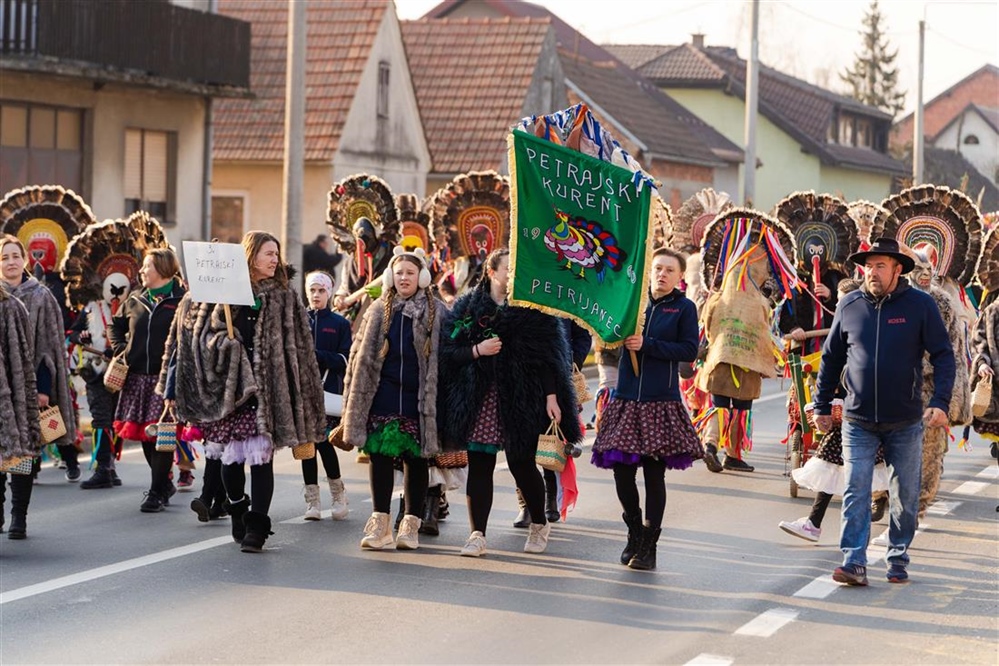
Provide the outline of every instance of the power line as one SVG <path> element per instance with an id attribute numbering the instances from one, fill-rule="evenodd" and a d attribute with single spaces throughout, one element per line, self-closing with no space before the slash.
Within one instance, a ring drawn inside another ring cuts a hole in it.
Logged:
<path id="1" fill-rule="evenodd" d="M 984 55 L 989 58 L 996 58 L 998 54 L 994 51 L 990 52 L 961 42 L 949 36 L 944 33 L 934 29 L 929 25 L 926 26 L 927 31 L 939 37 L 953 45 L 963 48 L 969 51 Z"/>

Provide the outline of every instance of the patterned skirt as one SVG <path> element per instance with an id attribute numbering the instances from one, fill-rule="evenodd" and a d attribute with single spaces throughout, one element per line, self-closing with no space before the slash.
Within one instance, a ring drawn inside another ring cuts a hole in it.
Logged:
<path id="1" fill-rule="evenodd" d="M 113 426 L 117 435 L 123 439 L 145 442 L 153 442 L 155 438 L 146 437 L 145 430 L 147 425 L 158 422 L 163 413 L 164 403 L 163 397 L 154 392 L 159 376 L 134 373 L 129 373 L 124 386 L 121 391 Z"/>
<path id="2" fill-rule="evenodd" d="M 847 480 L 844 471 L 844 462 L 842 456 L 842 437 L 841 428 L 837 427 L 824 435 L 818 449 L 802 467 L 792 470 L 792 477 L 799 486 L 817 492 L 822 492 L 832 495 L 840 495 L 844 492 Z M 872 483 L 872 492 L 888 490 L 889 476 L 885 462 L 883 448 L 879 448 L 876 454 L 874 473 Z"/>
<path id="3" fill-rule="evenodd" d="M 270 438 L 259 434 L 256 417 L 257 403 L 252 399 L 219 421 L 201 424 L 201 430 L 204 437 L 206 452 L 214 445 L 220 445 L 222 449 L 222 464 L 246 463 L 256 465 L 269 463 L 273 458 L 273 444 Z"/>
<path id="4" fill-rule="evenodd" d="M 644 402 L 613 398 L 603 413 L 599 430 L 594 444 L 591 462 L 598 467 L 610 469 L 616 464 L 639 465 L 643 457 L 657 458 L 663 461 L 668 469 L 680 470 L 689 468 L 695 460 L 703 458 L 703 449 L 683 403 L 678 401 Z"/>
<path id="5" fill-rule="evenodd" d="M 986 422 L 976 418 L 973 421 L 973 429 L 980 435 L 987 440 L 994 442 L 999 441 L 999 422 Z"/>
<path id="6" fill-rule="evenodd" d="M 489 389 L 485 397 L 474 426 L 469 435 L 469 450 L 487 453 L 496 455 L 503 447 L 505 442 L 505 435 L 503 431 L 500 413 L 500 404 L 498 390 L 494 383 Z"/>

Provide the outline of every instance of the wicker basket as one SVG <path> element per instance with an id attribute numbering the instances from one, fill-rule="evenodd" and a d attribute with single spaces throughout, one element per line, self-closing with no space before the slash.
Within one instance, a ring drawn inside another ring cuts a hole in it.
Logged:
<path id="1" fill-rule="evenodd" d="M 536 456 L 536 463 L 545 469 L 558 473 L 562 472 L 566 464 L 565 439 L 556 420 L 552 420 L 551 424 L 546 432 L 538 437 L 538 442 Z"/>
<path id="2" fill-rule="evenodd" d="M 585 376 L 579 368 L 575 366 L 573 368 L 572 379 L 576 395 L 577 403 L 581 405 L 593 399 L 593 395 L 589 390 L 588 384 Z"/>
<path id="3" fill-rule="evenodd" d="M 436 455 L 435 461 L 438 468 L 451 469 L 466 467 L 468 464 L 468 458 L 467 451 L 450 451 L 442 453 Z"/>
<path id="4" fill-rule="evenodd" d="M 972 394 L 972 413 L 974 417 L 981 417 L 987 412 L 992 400 L 992 376 L 980 378 Z"/>
<path id="5" fill-rule="evenodd" d="M 341 423 L 332 429 L 327 441 L 335 447 L 344 451 L 352 451 L 354 446 L 346 443 L 344 440 L 344 425 Z"/>
<path id="6" fill-rule="evenodd" d="M 112 393 L 118 393 L 123 387 L 127 378 L 128 367 L 122 354 L 113 358 L 109 363 L 104 375 L 103 380 L 104 385 L 107 390 Z"/>
<path id="7" fill-rule="evenodd" d="M 315 444 L 310 442 L 297 445 L 292 447 L 292 452 L 294 460 L 306 460 L 315 458 L 316 454 Z"/>
<path id="8" fill-rule="evenodd" d="M 67 434 L 67 428 L 64 420 L 58 408 L 54 406 L 53 405 L 41 412 L 39 416 L 41 440 L 43 444 L 48 444 Z"/>
<path id="9" fill-rule="evenodd" d="M 834 428 L 842 426 L 843 407 L 841 402 L 838 401 L 833 403 L 831 413 Z M 814 406 L 812 403 L 808 403 L 805 407 L 805 415 L 809 425 L 812 430 L 818 430 L 815 425 L 814 414 Z"/>
<path id="10" fill-rule="evenodd" d="M 23 475 L 29 475 L 33 472 L 34 457 L 15 457 L 4 459 L 0 464 L 0 473 Z"/>

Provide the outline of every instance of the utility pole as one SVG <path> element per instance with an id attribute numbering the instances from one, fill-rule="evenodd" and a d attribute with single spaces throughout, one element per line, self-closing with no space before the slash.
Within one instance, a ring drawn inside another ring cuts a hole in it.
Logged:
<path id="1" fill-rule="evenodd" d="M 756 143 L 756 131 L 758 107 L 758 99 L 759 43 L 758 39 L 759 17 L 759 0 L 751 0 L 751 41 L 750 56 L 747 61 L 746 69 L 745 122 L 745 156 L 742 201 L 746 205 L 752 205 L 755 198 Z"/>
<path id="2" fill-rule="evenodd" d="M 913 157 L 913 186 L 922 184 L 924 176 L 924 119 L 923 96 L 924 72 L 925 30 L 925 19 L 919 21 L 919 43 L 918 64 L 917 99 L 914 116 Z"/>
<path id="3" fill-rule="evenodd" d="M 306 30 L 306 3 L 298 0 L 288 0 L 288 41 L 287 45 L 284 144 L 282 227 L 282 243 L 285 255 L 285 261 L 301 270 L 302 266 L 302 209 L 304 186 L 304 120 L 305 98 Z"/>
<path id="4" fill-rule="evenodd" d="M 202 203 L 202 227 L 201 240 L 207 241 L 212 239 L 212 217 L 213 143 L 213 98 L 207 94 L 204 98 L 205 110 L 205 116 L 203 126 L 203 180 Z M 209 0 L 208 13 L 217 14 L 217 0 Z"/>

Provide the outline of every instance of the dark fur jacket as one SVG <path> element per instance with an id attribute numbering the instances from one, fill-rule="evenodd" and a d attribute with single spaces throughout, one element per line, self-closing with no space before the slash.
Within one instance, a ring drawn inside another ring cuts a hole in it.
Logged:
<path id="1" fill-rule="evenodd" d="M 506 306 L 499 310 L 486 289 L 477 288 L 456 301 L 444 324 L 441 349 L 441 410 L 444 445 L 448 450 L 465 448 L 489 387 L 495 382 L 499 396 L 502 425 L 507 437 L 507 457 L 516 460 L 534 459 L 537 447 L 537 438 L 548 429 L 550 422 L 546 412 L 546 390 L 544 376 L 555 382 L 555 391 L 562 414 L 560 426 L 569 442 L 579 442 L 582 438 L 576 407 L 577 402 L 571 378 L 572 366 L 569 346 L 556 318 L 532 309 Z M 486 338 L 489 329 L 502 340 L 502 349 L 498 355 L 472 360 L 470 347 Z"/>
<path id="2" fill-rule="evenodd" d="M 34 455 L 41 449 L 38 406 L 36 388 L 36 372 L 32 347 L 33 342 L 29 332 L 29 314 L 24 305 L 18 300 L 10 296 L 0 286 L 0 458 L 4 459 Z"/>
<path id="3" fill-rule="evenodd" d="M 260 434 L 269 437 L 276 448 L 321 441 L 325 431 L 325 413 L 321 380 L 305 309 L 296 293 L 273 279 L 254 284 L 253 289 L 261 304 L 255 331 L 253 363 L 249 358 L 235 327 L 233 340 L 228 337 L 223 305 L 196 304 L 186 295 L 178 306 L 167 342 L 157 392 L 164 394 L 171 359 L 174 355 L 177 414 L 180 419 L 200 423 L 216 421 L 230 414 L 252 397 L 257 399 L 257 423 Z M 240 306 L 232 306 L 234 320 Z"/>
<path id="4" fill-rule="evenodd" d="M 46 367 L 51 378 L 49 405 L 58 407 L 67 428 L 67 434 L 51 443 L 61 445 L 72 445 L 76 439 L 76 415 L 70 391 L 63 315 L 58 303 L 49 288 L 32 276 L 10 291 L 12 295 L 23 303 L 29 314 L 29 334 L 32 338 L 35 368 L 42 364 Z"/>
<path id="5" fill-rule="evenodd" d="M 380 353 L 386 341 L 383 329 L 385 314 L 385 294 L 374 301 L 364 314 L 353 341 L 347 368 L 344 386 L 345 405 L 342 419 L 345 442 L 357 447 L 363 446 L 367 438 L 367 424 L 373 401 L 379 385 L 384 359 Z M 442 320 L 447 310 L 443 302 L 427 294 L 427 290 L 421 290 L 405 301 L 397 296 L 392 300 L 390 317 L 400 311 L 413 319 L 413 342 L 418 356 L 420 389 L 418 403 L 420 426 L 421 450 L 423 457 L 431 457 L 440 452 L 438 429 L 438 389 L 439 367 L 438 352 L 442 335 Z M 429 357 L 424 351 L 429 340 Z M 428 306 L 429 298 L 433 298 L 433 308 Z"/>
<path id="6" fill-rule="evenodd" d="M 955 360 L 955 379 L 948 412 L 949 421 L 953 425 L 964 425 L 971 422 L 971 396 L 968 365 L 968 353 L 964 322 L 951 296 L 941 288 L 933 286 L 928 293 L 932 296 L 938 307 L 953 348 Z M 929 359 L 929 355 L 925 353 L 923 363 L 923 376 L 922 393 L 924 406 L 929 404 L 934 394 L 933 367 Z"/>
<path id="7" fill-rule="evenodd" d="M 976 417 L 976 420 L 989 423 L 999 423 L 999 300 L 995 300 L 982 311 L 977 321 L 972 338 L 972 359 L 971 372 L 975 386 L 980 381 L 985 381 L 977 375 L 979 370 L 983 365 L 992 369 L 992 392 L 990 404 L 987 411 L 980 417 Z"/>

